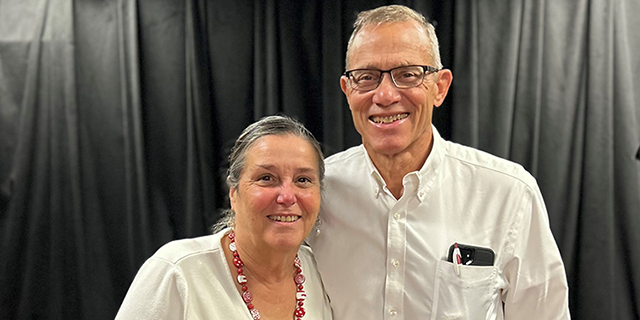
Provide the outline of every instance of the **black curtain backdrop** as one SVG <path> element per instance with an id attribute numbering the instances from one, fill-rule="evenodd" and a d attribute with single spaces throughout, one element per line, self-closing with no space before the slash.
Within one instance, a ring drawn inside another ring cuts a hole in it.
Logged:
<path id="1" fill-rule="evenodd" d="M 453 87 L 444 105 L 436 109 L 433 122 L 445 137 L 521 163 L 537 178 L 547 204 L 551 226 L 562 253 L 568 274 L 573 319 L 640 319 L 640 161 L 635 159 L 640 143 L 640 19 L 639 0 L 544 1 L 506 0 L 484 1 L 376 1 L 354 0 L 299 1 L 111 0 L 0 0 L 0 319 L 112 319 L 140 265 L 160 246 L 173 239 L 206 235 L 227 203 L 224 175 L 226 151 L 244 127 L 262 116 L 281 112 L 300 119 L 321 141 L 327 156 L 361 142 L 339 84 L 352 23 L 359 11 L 391 3 L 405 4 L 423 13 L 436 25 L 444 65 L 454 71 Z"/>

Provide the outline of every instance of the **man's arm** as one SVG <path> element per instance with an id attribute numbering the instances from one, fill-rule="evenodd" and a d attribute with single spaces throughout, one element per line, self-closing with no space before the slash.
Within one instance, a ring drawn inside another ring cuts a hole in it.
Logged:
<path id="1" fill-rule="evenodd" d="M 565 271 L 560 253 L 549 227 L 548 215 L 539 190 L 536 186 L 525 198 L 521 207 L 520 217 L 512 236 L 514 245 L 512 258 L 505 267 L 504 274 L 510 284 L 503 296 L 505 303 L 505 319 L 531 320 L 550 319 L 570 319 L 568 307 L 568 289 Z"/>

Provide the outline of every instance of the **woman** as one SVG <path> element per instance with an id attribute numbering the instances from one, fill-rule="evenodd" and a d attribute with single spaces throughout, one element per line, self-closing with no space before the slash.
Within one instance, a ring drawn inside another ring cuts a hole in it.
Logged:
<path id="1" fill-rule="evenodd" d="M 225 223 L 230 226 L 209 236 L 170 242 L 161 248 L 141 267 L 124 300 L 116 319 L 314 319 L 332 319 L 330 306 L 310 249 L 300 245 L 312 228 L 319 213 L 324 165 L 321 149 L 312 134 L 298 122 L 284 116 L 269 116 L 247 127 L 236 141 L 230 155 L 227 181 L 231 206 Z"/>

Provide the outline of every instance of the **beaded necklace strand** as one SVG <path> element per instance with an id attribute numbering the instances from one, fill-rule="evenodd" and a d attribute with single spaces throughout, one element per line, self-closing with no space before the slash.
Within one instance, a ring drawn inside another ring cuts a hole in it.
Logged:
<path id="1" fill-rule="evenodd" d="M 261 319 L 259 312 L 252 303 L 253 297 L 248 288 L 247 284 L 248 282 L 242 268 L 244 264 L 239 255 L 238 251 L 236 250 L 235 237 L 235 233 L 232 229 L 228 236 L 230 240 L 229 248 L 233 255 L 233 264 L 237 269 L 237 281 L 243 291 L 241 295 L 243 300 L 247 306 L 252 317 L 255 320 Z M 297 306 L 294 312 L 294 316 L 295 320 L 300 320 L 305 316 L 304 302 L 306 298 L 306 295 L 303 284 L 305 281 L 305 277 L 302 273 L 302 265 L 297 253 L 294 262 L 294 267 L 295 271 L 294 280 L 296 284 L 296 298 Z"/>

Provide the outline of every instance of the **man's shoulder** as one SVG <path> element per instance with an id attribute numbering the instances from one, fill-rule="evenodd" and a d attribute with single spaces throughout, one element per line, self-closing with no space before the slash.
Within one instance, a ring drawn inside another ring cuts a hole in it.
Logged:
<path id="1" fill-rule="evenodd" d="M 521 165 L 510 160 L 505 159 L 482 150 L 449 141 L 446 141 L 446 151 L 445 156 L 447 161 L 454 165 L 463 165 L 472 167 L 481 172 L 487 175 L 496 177 L 501 176 L 505 178 L 510 178 L 519 180 L 532 187 L 537 185 L 534 177 Z"/>
<path id="2" fill-rule="evenodd" d="M 325 165 L 328 166 L 343 165 L 347 163 L 360 163 L 366 160 L 366 153 L 363 145 L 358 145 L 341 152 L 339 152 L 330 156 L 325 159 Z"/>
<path id="3" fill-rule="evenodd" d="M 362 160 L 366 155 L 366 153 L 363 145 L 362 144 L 355 146 L 351 147 L 345 150 L 334 154 L 326 158 L 325 161 L 326 165 L 331 164 L 345 162 L 345 161 Z"/>

